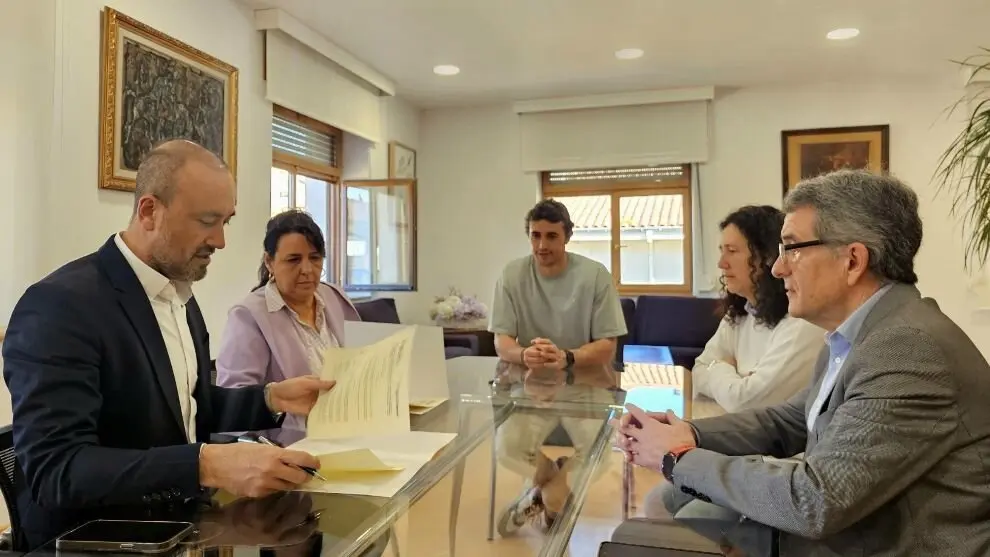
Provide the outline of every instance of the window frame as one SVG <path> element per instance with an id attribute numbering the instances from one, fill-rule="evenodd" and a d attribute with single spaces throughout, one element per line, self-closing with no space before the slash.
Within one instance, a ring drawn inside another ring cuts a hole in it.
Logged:
<path id="1" fill-rule="evenodd" d="M 541 193 L 543 199 L 554 198 L 596 196 L 610 196 L 611 273 L 615 287 L 620 295 L 629 296 L 659 294 L 693 296 L 693 219 L 690 165 L 678 165 L 683 169 L 680 176 L 651 181 L 643 180 L 584 180 L 550 183 L 551 172 L 541 172 Z M 621 279 L 621 257 L 620 198 L 650 195 L 680 195 L 683 201 L 682 209 L 683 217 L 682 231 L 683 235 L 684 283 L 677 285 L 622 284 Z"/>
<path id="2" fill-rule="evenodd" d="M 411 238 L 409 250 L 409 283 L 354 285 L 347 282 L 347 273 L 345 259 L 340 259 L 340 284 L 349 292 L 416 292 L 418 281 L 418 224 L 417 179 L 392 179 L 365 179 L 345 180 L 341 182 L 339 199 L 343 206 L 343 215 L 340 234 L 341 242 L 344 249 L 341 253 L 346 254 L 347 231 L 346 198 L 346 191 L 348 187 L 364 188 L 385 187 L 409 187 L 409 223 Z"/>
<path id="3" fill-rule="evenodd" d="M 341 179 L 342 169 L 284 152 L 272 146 L 272 167 L 281 169 L 290 173 L 289 190 L 289 209 L 296 208 L 296 177 L 300 175 L 310 178 L 325 181 L 328 185 L 327 200 L 328 231 L 325 238 L 327 255 L 325 266 L 328 280 L 336 284 L 341 283 L 342 253 L 339 230 L 342 223 L 346 224 L 346 217 L 340 204 L 342 192 Z M 337 161 L 343 161 L 343 132 L 339 129 L 278 105 L 273 105 L 273 115 L 295 122 L 313 131 L 329 135 L 335 139 Z M 269 180 L 269 193 L 272 186 Z"/>

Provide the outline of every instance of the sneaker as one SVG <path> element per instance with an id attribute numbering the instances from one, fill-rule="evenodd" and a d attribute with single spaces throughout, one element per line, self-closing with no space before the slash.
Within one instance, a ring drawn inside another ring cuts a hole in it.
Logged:
<path id="1" fill-rule="evenodd" d="M 500 516 L 497 527 L 499 533 L 503 538 L 514 535 L 518 530 L 528 522 L 531 522 L 542 530 L 546 528 L 544 524 L 539 524 L 545 517 L 545 511 L 539 487 L 529 487 L 523 493 L 504 510 Z"/>
<path id="2" fill-rule="evenodd" d="M 544 506 L 543 512 L 544 516 L 544 521 L 546 530 L 549 530 L 553 525 L 558 513 L 552 513 Z M 556 459 L 555 462 L 556 468 L 558 472 L 562 471 L 569 457 L 564 456 Z"/>

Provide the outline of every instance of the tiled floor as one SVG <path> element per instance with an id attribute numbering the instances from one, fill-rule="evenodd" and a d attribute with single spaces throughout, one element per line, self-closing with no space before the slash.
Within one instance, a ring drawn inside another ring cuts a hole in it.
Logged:
<path id="1" fill-rule="evenodd" d="M 469 557 L 538 555 L 547 537 L 528 525 L 514 537 L 502 540 L 496 532 L 494 541 L 487 541 L 490 446 L 484 443 L 468 458 L 466 474 L 458 517 L 454 552 L 449 549 L 449 527 L 452 480 L 448 478 L 436 486 L 396 525 L 400 556 L 433 557 L 461 555 Z M 590 488 L 586 502 L 570 541 L 569 552 L 570 557 L 596 557 L 600 543 L 609 539 L 614 529 L 621 521 L 622 454 L 610 451 L 605 462 L 606 471 Z M 521 491 L 524 480 L 501 466 L 497 472 L 496 514 Z M 662 480 L 659 474 L 638 468 L 635 477 L 638 514 L 642 514 L 642 502 L 646 492 Z M 544 451 L 552 458 L 568 453 L 568 449 L 548 447 Z M 672 545 L 677 543 L 678 530 L 675 526 L 670 532 Z"/>

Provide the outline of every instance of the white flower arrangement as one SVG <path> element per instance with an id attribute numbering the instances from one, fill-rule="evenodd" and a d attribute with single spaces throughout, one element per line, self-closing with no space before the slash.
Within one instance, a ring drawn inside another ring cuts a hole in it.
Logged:
<path id="1" fill-rule="evenodd" d="M 488 318 L 488 308 L 478 300 L 476 296 L 470 295 L 462 295 L 456 288 L 451 288 L 448 295 L 436 297 L 429 310 L 429 318 L 438 324 L 461 324 L 478 322 Z"/>

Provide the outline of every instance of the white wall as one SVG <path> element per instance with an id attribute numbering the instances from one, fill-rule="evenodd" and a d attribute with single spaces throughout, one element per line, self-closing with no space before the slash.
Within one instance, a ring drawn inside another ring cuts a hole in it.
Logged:
<path id="1" fill-rule="evenodd" d="M 7 322 L 15 302 L 25 287 L 38 278 L 46 249 L 37 223 L 44 222 L 47 228 L 54 222 L 45 220 L 43 211 L 44 189 L 49 177 L 49 152 L 52 121 L 51 112 L 54 69 L 55 5 L 50 1 L 14 2 L 4 5 L 4 15 L 0 20 L 0 74 L 5 77 L 0 82 L 0 200 L 0 261 L 4 261 L 0 279 L 0 327 Z"/>
<path id="2" fill-rule="evenodd" d="M 401 318 L 409 322 L 428 322 L 428 307 L 435 296 L 445 295 L 450 287 L 457 287 L 465 294 L 475 294 L 486 303 L 490 302 L 497 274 L 508 260 L 528 253 L 529 245 L 524 227 L 524 216 L 539 197 L 539 184 L 537 175 L 523 173 L 520 164 L 520 149 L 517 118 L 509 105 L 471 109 L 432 110 L 424 112 L 421 121 L 421 140 L 419 178 L 419 292 L 403 300 Z"/>
<path id="3" fill-rule="evenodd" d="M 98 248 L 110 235 L 124 228 L 129 220 L 133 198 L 130 193 L 97 189 L 100 26 L 101 9 L 105 4 L 240 68 L 237 188 L 238 196 L 237 214 L 227 230 L 227 247 L 216 255 L 206 278 L 194 287 L 206 319 L 215 353 L 228 308 L 247 293 L 253 282 L 260 256 L 264 224 L 268 216 L 271 148 L 270 138 L 271 106 L 264 98 L 262 34 L 255 30 L 251 11 L 232 0 L 151 2 L 143 0 L 55 0 L 61 14 L 56 28 L 61 41 L 56 50 L 55 113 L 56 128 L 51 158 L 54 175 L 50 183 L 46 215 L 55 226 L 44 227 L 46 242 L 43 265 L 47 271 Z"/>
<path id="4" fill-rule="evenodd" d="M 781 130 L 889 123 L 892 171 L 913 186 L 920 194 L 926 237 L 916 263 L 923 293 L 936 299 L 986 353 L 990 353 L 990 315 L 974 315 L 962 266 L 962 238 L 948 216 L 948 201 L 936 198 L 931 180 L 938 158 L 958 127 L 947 121 L 943 111 L 962 92 L 957 83 L 890 82 L 747 88 L 721 92 L 715 102 L 713 159 L 700 172 L 707 272 L 716 277 L 717 222 L 730 211 L 744 204 L 763 203 L 780 206 L 782 196 L 780 134 Z M 507 259 L 527 253 L 528 246 L 522 227 L 522 217 L 538 196 L 538 178 L 520 171 L 517 121 L 509 105 L 468 109 L 445 109 L 425 111 L 421 123 L 421 182 L 425 182 L 420 198 L 420 295 L 404 304 L 403 320 L 421 320 L 432 296 L 453 285 L 490 301 L 495 278 Z"/>
<path id="5" fill-rule="evenodd" d="M 0 209 L 0 260 L 3 264 L 0 274 L 0 326 L 6 323 L 17 299 L 24 288 L 39 277 L 41 264 L 46 249 L 40 224 L 52 226 L 43 211 L 45 195 L 44 188 L 48 181 L 52 94 L 54 69 L 55 5 L 50 1 L 5 3 L 0 25 L 0 73 L 4 78 L 0 83 Z M 0 426 L 11 423 L 12 416 L 10 398 L 5 382 L 0 381 Z M 0 526 L 8 523 L 7 509 L 0 496 Z M 0 359 L 0 375 L 4 367 Z"/>

